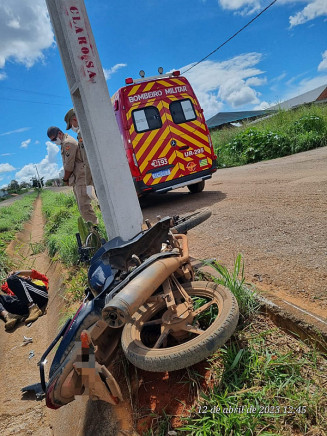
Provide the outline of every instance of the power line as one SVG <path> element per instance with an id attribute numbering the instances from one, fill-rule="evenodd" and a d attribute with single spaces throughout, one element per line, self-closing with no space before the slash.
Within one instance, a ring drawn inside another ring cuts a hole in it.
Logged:
<path id="1" fill-rule="evenodd" d="M 1 89 L 5 89 L 10 90 L 23 92 L 33 94 L 41 95 L 58 98 L 64 98 L 66 97 L 56 94 L 45 93 L 34 91 L 17 88 L 10 87 L 4 86 L 2 86 Z"/>
<path id="2" fill-rule="evenodd" d="M 35 101 L 25 100 L 16 99 L 0 97 L 0 100 L 10 101 L 21 102 L 36 104 L 44 104 L 54 106 L 54 105 L 59 106 L 67 106 L 67 104 L 54 103 L 46 102 Z"/>
<path id="3" fill-rule="evenodd" d="M 274 0 L 266 7 L 251 20 L 245 25 L 214 50 L 206 56 L 196 63 L 186 70 L 180 73 L 184 74 L 205 60 L 225 45 L 235 37 L 253 22 L 261 15 L 267 10 L 275 3 L 278 1 Z"/>

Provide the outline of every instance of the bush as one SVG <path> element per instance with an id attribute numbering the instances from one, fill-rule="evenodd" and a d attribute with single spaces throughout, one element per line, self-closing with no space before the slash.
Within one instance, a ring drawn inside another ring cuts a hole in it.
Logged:
<path id="1" fill-rule="evenodd" d="M 238 128 L 228 129 L 212 132 L 212 139 L 217 157 L 218 167 L 230 167 L 263 160 L 276 158 L 311 149 L 327 145 L 327 106 L 313 106 L 311 107 L 302 107 L 296 110 L 288 111 L 281 110 L 274 115 L 259 122 L 253 127 L 248 124 Z"/>

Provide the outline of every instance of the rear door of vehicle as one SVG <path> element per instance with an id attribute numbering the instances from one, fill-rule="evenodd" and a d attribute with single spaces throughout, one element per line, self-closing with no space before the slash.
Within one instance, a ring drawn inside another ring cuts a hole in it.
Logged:
<path id="1" fill-rule="evenodd" d="M 179 168 L 177 160 L 176 150 L 172 147 L 170 143 L 172 139 L 166 112 L 162 99 L 163 92 L 155 80 L 124 88 L 125 95 L 126 113 L 128 133 L 133 149 L 135 158 L 143 181 L 146 185 L 151 186 L 174 179 L 175 175 Z"/>
<path id="2" fill-rule="evenodd" d="M 167 114 L 172 140 L 176 151 L 179 168 L 179 177 L 188 176 L 209 168 L 212 166 L 213 153 L 209 142 L 207 129 L 202 111 L 190 85 L 185 78 L 181 78 L 170 79 L 170 87 L 166 89 L 165 104 L 168 110 Z"/>

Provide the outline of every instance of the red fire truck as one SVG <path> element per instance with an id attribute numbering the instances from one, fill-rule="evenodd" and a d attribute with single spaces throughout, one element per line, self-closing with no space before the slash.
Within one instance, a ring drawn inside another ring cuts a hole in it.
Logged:
<path id="1" fill-rule="evenodd" d="M 126 85 L 118 90 L 112 98 L 113 107 L 123 140 L 130 168 L 138 195 L 141 196 L 151 192 L 164 192 L 185 186 L 193 193 L 201 192 L 204 188 L 205 180 L 211 178 L 213 173 L 217 170 L 217 164 L 209 132 L 199 103 L 190 84 L 186 78 L 181 76 L 179 70 L 168 74 L 134 80 L 130 78 L 125 80 Z"/>

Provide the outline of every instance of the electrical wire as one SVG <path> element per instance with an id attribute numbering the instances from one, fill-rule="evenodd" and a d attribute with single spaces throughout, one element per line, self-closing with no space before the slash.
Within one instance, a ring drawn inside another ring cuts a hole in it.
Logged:
<path id="1" fill-rule="evenodd" d="M 2 90 L 3 89 L 7 90 L 18 91 L 32 94 L 41 95 L 58 98 L 64 98 L 66 97 L 57 94 L 53 94 L 40 92 L 28 90 L 17 88 L 10 87 L 4 86 L 3 85 L 0 89 Z"/>
<path id="2" fill-rule="evenodd" d="M 53 103 L 48 102 L 32 101 L 28 100 L 14 99 L 10 98 L 0 97 L 0 100 L 11 101 L 20 102 L 36 104 L 44 104 L 54 106 L 67 106 L 67 104 Z"/>
<path id="3" fill-rule="evenodd" d="M 272 2 L 259 13 L 245 25 L 220 45 L 214 50 L 206 56 L 199 61 L 194 64 L 189 68 L 181 72 L 181 74 L 184 74 L 205 60 L 225 45 L 235 37 L 253 22 L 267 10 L 275 3 L 277 2 L 277 0 L 273 0 Z"/>

